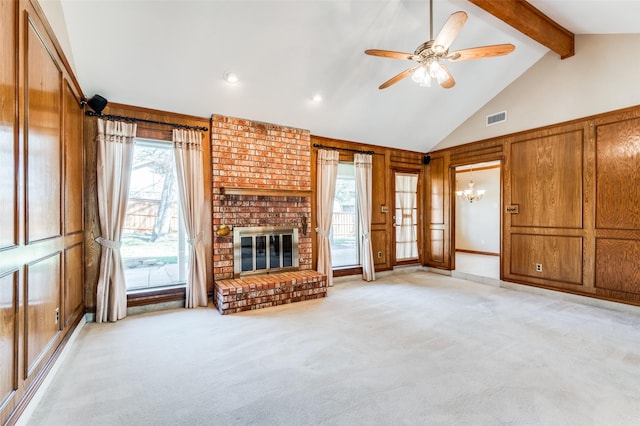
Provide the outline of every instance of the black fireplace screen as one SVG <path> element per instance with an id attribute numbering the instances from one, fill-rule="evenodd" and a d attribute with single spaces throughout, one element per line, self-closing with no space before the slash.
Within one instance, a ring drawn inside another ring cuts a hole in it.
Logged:
<path id="1" fill-rule="evenodd" d="M 294 269 L 298 269 L 297 228 L 285 227 L 242 227 L 234 229 L 234 274 L 238 276 Z"/>

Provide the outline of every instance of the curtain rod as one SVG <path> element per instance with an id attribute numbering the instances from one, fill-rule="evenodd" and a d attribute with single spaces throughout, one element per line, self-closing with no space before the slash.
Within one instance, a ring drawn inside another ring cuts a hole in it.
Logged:
<path id="1" fill-rule="evenodd" d="M 207 127 L 187 125 L 183 124 L 171 123 L 137 118 L 124 116 L 114 115 L 108 114 L 96 113 L 92 111 L 87 111 L 84 113 L 88 116 L 92 116 L 100 118 L 104 118 L 117 121 L 136 122 L 141 122 L 153 124 L 157 124 L 171 126 L 175 128 L 189 129 L 196 130 L 204 131 L 208 131 Z"/>
<path id="2" fill-rule="evenodd" d="M 315 148 L 321 148 L 333 150 L 341 150 L 350 152 L 366 154 L 372 155 L 376 152 L 375 151 L 369 150 L 360 150 L 345 148 L 334 147 L 322 145 L 320 144 L 314 143 L 313 146 Z"/>

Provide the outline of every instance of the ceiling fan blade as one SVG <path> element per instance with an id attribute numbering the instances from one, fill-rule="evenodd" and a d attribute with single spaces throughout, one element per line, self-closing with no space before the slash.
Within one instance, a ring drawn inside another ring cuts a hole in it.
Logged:
<path id="1" fill-rule="evenodd" d="M 467 14 L 461 10 L 452 14 L 448 19 L 436 37 L 433 44 L 433 50 L 436 51 L 440 50 L 443 51 L 447 50 L 458 34 L 466 22 L 467 20 Z"/>
<path id="2" fill-rule="evenodd" d="M 444 81 L 439 81 L 440 86 L 446 89 L 449 89 L 455 86 L 456 82 L 452 75 L 450 71 L 445 65 L 441 63 L 440 66 L 445 73 L 446 73 L 447 77 Z"/>
<path id="3" fill-rule="evenodd" d="M 395 59 L 402 59 L 413 60 L 416 55 L 408 53 L 394 51 L 375 49 L 369 49 L 365 50 L 365 54 Z"/>
<path id="4" fill-rule="evenodd" d="M 421 66 L 416 66 L 405 70 L 390 79 L 379 86 L 379 89 L 384 89 L 411 75 L 416 69 L 420 67 Z"/>
<path id="5" fill-rule="evenodd" d="M 498 45 L 492 45 L 459 50 L 450 53 L 447 57 L 448 60 L 455 61 L 459 61 L 472 60 L 505 55 L 514 51 L 516 47 L 512 44 L 500 44 Z"/>

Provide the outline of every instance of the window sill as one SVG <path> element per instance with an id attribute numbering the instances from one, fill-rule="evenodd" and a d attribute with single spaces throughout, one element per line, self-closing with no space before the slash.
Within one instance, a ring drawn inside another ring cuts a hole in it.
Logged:
<path id="1" fill-rule="evenodd" d="M 185 300 L 186 296 L 186 290 L 184 285 L 176 286 L 149 290 L 148 289 L 135 291 L 127 294 L 127 307 L 145 306 L 146 305 L 176 301 Z"/>
<path id="2" fill-rule="evenodd" d="M 333 269 L 333 275 L 334 277 L 338 277 L 354 275 L 362 274 L 362 269 L 361 265 L 356 267 L 352 267 L 340 268 Z"/>

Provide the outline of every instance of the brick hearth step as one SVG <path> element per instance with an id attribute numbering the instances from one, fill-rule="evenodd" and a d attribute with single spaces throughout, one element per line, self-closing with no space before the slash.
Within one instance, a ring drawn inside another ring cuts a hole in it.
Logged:
<path id="1" fill-rule="evenodd" d="M 327 296 L 327 280 L 324 274 L 314 271 L 304 271 L 284 272 L 217 281 L 214 284 L 215 300 L 218 311 L 223 315 L 231 313 L 264 308 L 319 298 Z"/>

